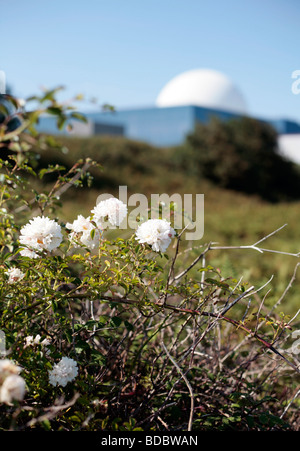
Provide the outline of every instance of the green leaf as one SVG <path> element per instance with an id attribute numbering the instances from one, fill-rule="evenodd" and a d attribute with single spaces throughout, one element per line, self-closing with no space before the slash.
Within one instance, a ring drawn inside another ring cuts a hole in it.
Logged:
<path id="1" fill-rule="evenodd" d="M 47 419 L 42 421 L 43 428 L 47 431 L 51 431 L 51 424 L 49 420 Z"/>
<path id="2" fill-rule="evenodd" d="M 127 330 L 131 331 L 135 328 L 134 327 L 129 321 L 125 320 L 124 323 L 124 324 L 127 329 Z"/>
<path id="3" fill-rule="evenodd" d="M 66 123 L 68 119 L 66 115 L 62 114 L 57 120 L 57 126 L 59 130 L 62 130 Z"/>
<path id="4" fill-rule="evenodd" d="M 54 115 L 60 115 L 62 113 L 62 109 L 59 107 L 50 107 L 46 109 L 47 113 Z"/>
<path id="5" fill-rule="evenodd" d="M 111 318 L 111 322 L 114 327 L 119 327 L 121 325 L 122 321 L 123 320 L 119 317 L 116 316 Z"/>
<path id="6" fill-rule="evenodd" d="M 84 114 L 77 112 L 72 112 L 70 115 L 70 117 L 81 121 L 87 123 L 88 121 Z"/>

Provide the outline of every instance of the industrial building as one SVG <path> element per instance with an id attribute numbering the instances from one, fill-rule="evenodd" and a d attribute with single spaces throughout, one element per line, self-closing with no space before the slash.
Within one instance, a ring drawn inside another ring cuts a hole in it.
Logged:
<path id="1" fill-rule="evenodd" d="M 222 73 L 209 69 L 195 69 L 178 75 L 165 85 L 158 95 L 154 106 L 142 108 L 133 108 L 85 113 L 87 124 L 76 121 L 72 122 L 73 129 L 71 133 L 78 136 L 109 135 L 123 136 L 132 139 L 163 147 L 179 145 L 183 142 L 187 134 L 193 131 L 197 122 L 208 123 L 213 116 L 223 120 L 245 116 L 250 116 L 247 109 L 247 105 L 243 95 L 231 80 Z M 262 121 L 270 123 L 278 133 L 279 147 L 287 156 L 300 163 L 300 124 L 292 120 L 283 118 L 274 119 L 262 118 L 255 118 Z M 57 133 L 54 117 L 42 117 L 39 127 L 40 132 Z M 65 129 L 62 133 L 68 133 Z"/>

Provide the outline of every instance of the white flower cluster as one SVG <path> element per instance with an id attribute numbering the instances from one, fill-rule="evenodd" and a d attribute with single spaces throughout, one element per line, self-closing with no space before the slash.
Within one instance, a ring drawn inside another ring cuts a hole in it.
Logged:
<path id="1" fill-rule="evenodd" d="M 100 229 L 104 229 L 107 225 L 107 221 L 113 226 L 120 226 L 122 222 L 125 218 L 127 214 L 127 206 L 123 202 L 116 198 L 112 197 L 102 201 L 97 204 L 92 211 L 94 221 Z"/>
<path id="2" fill-rule="evenodd" d="M 11 268 L 6 271 L 6 275 L 8 276 L 8 283 L 11 284 L 15 283 L 22 279 L 25 275 L 19 268 L 14 268 Z"/>
<path id="3" fill-rule="evenodd" d="M 109 224 L 113 226 L 119 226 L 127 214 L 127 206 L 121 201 L 116 198 L 110 198 L 98 203 L 91 211 L 92 219 L 90 216 L 86 218 L 82 215 L 78 215 L 76 220 L 72 223 L 68 222 L 65 227 L 71 231 L 69 238 L 75 247 L 81 244 L 92 250 L 98 247 L 101 233 L 106 227 Z"/>
<path id="4" fill-rule="evenodd" d="M 145 243 L 151 246 L 154 251 L 159 252 L 165 252 L 167 248 L 171 242 L 171 239 L 175 236 L 175 232 L 170 223 L 165 220 L 159 219 L 150 219 L 139 226 L 136 232 L 136 238 L 139 243 Z"/>
<path id="5" fill-rule="evenodd" d="M 46 338 L 45 339 L 41 341 L 41 337 L 39 334 L 34 337 L 33 336 L 29 336 L 25 337 L 25 344 L 24 348 L 31 346 L 39 345 L 46 346 L 50 345 L 50 341 Z"/>
<path id="6" fill-rule="evenodd" d="M 21 255 L 32 258 L 38 258 L 36 251 L 43 251 L 45 250 L 50 252 L 57 248 L 61 243 L 63 238 L 60 225 L 55 221 L 47 217 L 41 216 L 37 216 L 29 221 L 26 225 L 21 228 L 19 242 L 26 247 L 20 251 Z"/>
<path id="7" fill-rule="evenodd" d="M 139 243 L 147 244 L 151 246 L 154 251 L 159 252 L 165 252 L 175 234 L 175 232 L 170 223 L 165 220 L 159 219 L 150 219 L 141 224 L 136 231 L 136 238 Z M 103 201 L 99 202 L 91 212 L 93 216 L 93 219 L 99 228 L 101 229 L 105 228 L 105 222 L 107 221 L 114 226 L 119 226 L 125 218 L 128 212 L 127 207 L 123 202 L 115 198 L 110 198 Z"/>
<path id="8" fill-rule="evenodd" d="M 91 249 L 95 249 L 99 243 L 101 234 L 108 222 L 113 226 L 120 226 L 127 214 L 127 205 L 115 198 L 109 198 L 97 204 L 91 212 L 91 216 L 86 218 L 80 214 L 72 223 L 67 222 L 66 227 L 69 231 L 69 239 L 76 246 L 81 244 Z M 39 216 L 30 220 L 26 225 L 21 228 L 19 241 L 23 247 L 20 252 L 22 256 L 35 258 L 39 256 L 38 252 L 45 251 L 51 252 L 60 246 L 63 239 L 61 227 L 56 221 L 43 216 Z M 136 231 L 135 238 L 139 243 L 149 245 L 156 252 L 165 252 L 176 233 L 170 223 L 162 219 L 149 219 L 140 225 Z M 10 403 L 14 400 L 23 400 L 26 389 L 25 381 L 19 374 L 21 369 L 8 360 L 0 360 L 0 402 Z M 49 372 L 49 383 L 54 386 L 59 385 L 64 387 L 78 376 L 77 362 L 67 357 L 63 357 Z M 25 337 L 25 347 L 39 345 L 46 346 L 50 344 L 47 339 L 41 341 L 41 335 Z M 9 283 L 14 283 L 21 279 L 25 276 L 19 268 L 11 268 L 6 271 Z"/>
<path id="9" fill-rule="evenodd" d="M 8 359 L 3 359 L 5 360 L 0 360 L 0 403 L 10 404 L 14 401 L 22 401 L 24 398 L 26 390 L 26 385 L 24 379 L 20 376 L 21 368 Z"/>
<path id="10" fill-rule="evenodd" d="M 78 371 L 77 362 L 70 358 L 66 357 L 62 357 L 62 358 L 58 363 L 54 365 L 53 369 L 49 373 L 49 383 L 55 386 L 58 385 L 65 387 L 67 383 L 72 381 L 78 375 Z"/>
<path id="11" fill-rule="evenodd" d="M 66 228 L 72 231 L 69 236 L 69 238 L 73 243 L 74 247 L 78 247 L 77 241 L 80 241 L 82 244 L 90 249 L 96 248 L 99 242 L 100 237 L 100 233 L 98 229 L 91 223 L 90 217 L 86 218 L 81 215 L 78 215 L 77 219 L 72 222 L 74 223 L 67 223 Z"/>
<path id="12" fill-rule="evenodd" d="M 70 231 L 69 238 L 75 247 L 81 244 L 92 250 L 99 246 L 100 234 L 108 223 L 113 226 L 120 226 L 128 212 L 126 204 L 116 198 L 112 197 L 98 203 L 91 211 L 92 216 L 86 218 L 80 214 L 72 223 L 68 222 L 65 227 Z M 36 251 L 46 250 L 50 252 L 58 247 L 61 243 L 63 238 L 60 225 L 55 221 L 43 216 L 38 216 L 29 221 L 21 230 L 19 242 L 26 247 L 21 250 L 21 255 L 33 258 L 39 257 Z M 170 223 L 162 219 L 149 219 L 140 225 L 136 231 L 136 240 L 140 243 L 150 245 L 155 252 L 165 252 L 175 234 L 175 232 Z M 16 281 L 23 277 L 23 273 L 16 268 L 13 270 L 9 270 L 9 283 Z"/>

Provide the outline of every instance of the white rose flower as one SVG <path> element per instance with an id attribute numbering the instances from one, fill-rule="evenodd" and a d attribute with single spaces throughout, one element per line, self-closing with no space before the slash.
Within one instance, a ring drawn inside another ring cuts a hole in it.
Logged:
<path id="1" fill-rule="evenodd" d="M 26 389 L 26 385 L 24 380 L 21 376 L 14 374 L 7 376 L 3 383 L 0 387 L 0 402 L 8 404 L 12 404 L 12 401 L 23 401 Z"/>
<path id="2" fill-rule="evenodd" d="M 171 242 L 171 239 L 175 236 L 175 232 L 170 223 L 165 220 L 157 219 L 150 219 L 143 223 L 139 226 L 136 232 L 136 240 L 140 243 L 145 243 L 150 245 L 154 251 L 159 252 L 165 252 L 167 248 Z"/>
<path id="3" fill-rule="evenodd" d="M 29 346 L 33 346 L 34 342 L 34 340 L 33 336 L 29 336 L 25 337 L 25 344 L 24 348 L 28 347 Z"/>
<path id="4" fill-rule="evenodd" d="M 33 336 L 29 336 L 25 337 L 25 343 L 24 347 L 32 346 L 41 344 L 42 346 L 46 346 L 50 344 L 50 341 L 46 338 L 42 341 L 41 342 L 41 337 L 38 333 L 35 337 L 35 339 Z"/>
<path id="5" fill-rule="evenodd" d="M 39 334 L 35 336 L 35 339 L 33 336 L 29 336 L 25 337 L 25 342 L 24 349 L 28 347 L 32 347 L 36 346 L 41 345 L 42 349 L 42 353 L 49 354 L 50 352 L 50 350 L 46 348 L 51 344 L 50 340 L 46 338 L 41 341 L 41 337 Z"/>
<path id="6" fill-rule="evenodd" d="M 64 387 L 67 383 L 72 381 L 78 374 L 77 362 L 70 358 L 66 357 L 62 357 L 62 358 L 58 363 L 54 365 L 53 369 L 49 373 L 49 380 L 50 384 L 54 385 L 60 385 Z"/>
<path id="7" fill-rule="evenodd" d="M 16 282 L 22 279 L 25 275 L 19 268 L 11 268 L 6 271 L 6 275 L 8 275 L 8 283 L 11 284 Z"/>
<path id="8" fill-rule="evenodd" d="M 27 248 L 21 250 L 21 255 L 30 257 L 31 258 L 37 258 L 38 254 L 34 251 L 40 251 L 45 250 L 50 252 L 57 248 L 61 244 L 62 240 L 62 236 L 61 229 L 60 225 L 55 221 L 46 217 L 42 216 L 38 216 L 30 220 L 26 225 L 21 228 L 19 242 Z"/>
<path id="9" fill-rule="evenodd" d="M 93 214 L 93 218 L 98 227 L 101 229 L 105 228 L 106 224 L 106 219 L 113 226 L 119 226 L 125 218 L 127 214 L 127 206 L 123 202 L 116 198 L 112 197 L 102 201 L 97 204 L 91 212 Z"/>
<path id="10" fill-rule="evenodd" d="M 21 371 L 21 367 L 15 364 L 12 360 L 8 359 L 0 359 L 0 384 L 2 384 L 4 380 L 8 377 L 12 375 L 18 375 Z"/>
<path id="11" fill-rule="evenodd" d="M 45 346 L 49 346 L 51 343 L 51 341 L 49 339 L 45 338 L 46 339 L 42 340 L 41 345 L 47 347 Z"/>
<path id="12" fill-rule="evenodd" d="M 76 239 L 80 241 L 85 246 L 91 249 L 93 249 L 97 247 L 99 243 L 100 235 L 99 230 L 95 228 L 90 219 L 90 217 L 86 218 L 81 215 L 78 215 L 77 219 L 72 222 L 74 223 L 67 223 L 66 228 L 73 231 L 69 234 L 70 240 L 74 242 L 74 246 L 76 247 Z M 92 231 L 94 231 L 94 234 L 92 238 Z"/>

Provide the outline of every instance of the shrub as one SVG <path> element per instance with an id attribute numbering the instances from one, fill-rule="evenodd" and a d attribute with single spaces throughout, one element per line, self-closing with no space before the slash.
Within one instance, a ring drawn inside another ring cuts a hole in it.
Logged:
<path id="1" fill-rule="evenodd" d="M 270 125 L 248 117 L 243 117 L 238 119 L 232 119 L 225 122 L 213 118 L 209 124 L 197 124 L 194 132 L 188 135 L 186 142 L 186 155 L 182 158 L 190 160 L 196 171 L 204 177 L 209 179 L 223 187 L 251 194 L 256 194 L 269 201 L 276 202 L 282 200 L 292 200 L 299 199 L 300 175 L 297 167 L 278 152 L 277 133 Z"/>
<path id="2" fill-rule="evenodd" d="M 206 259 L 217 247 L 210 243 L 198 243 L 201 250 L 195 259 L 180 255 L 184 229 L 175 235 L 170 225 L 162 229 L 157 222 L 151 224 L 151 233 L 143 227 L 126 239 L 117 235 L 113 240 L 104 225 L 108 217 L 117 228 L 116 202 L 93 210 L 87 219 L 74 207 L 74 222 L 65 224 L 55 212 L 60 198 L 72 184 L 81 185 L 89 168 L 96 164 L 89 158 L 78 162 L 68 169 L 56 165 L 36 170 L 36 154 L 32 148 L 45 147 L 46 139 L 35 133 L 36 111 L 19 115 L 23 127 L 8 131 L 5 119 L 1 128 L 2 149 L 7 149 L 1 160 L 0 215 L 0 305 L 1 311 L 0 328 L 5 345 L 0 362 L 0 426 L 1 430 L 92 431 L 106 430 L 113 431 L 169 430 L 232 431 L 298 430 L 299 422 L 296 397 L 299 374 L 294 353 L 287 354 L 280 348 L 288 346 L 289 335 L 296 319 L 276 314 L 276 306 L 268 313 L 264 307 L 264 286 L 255 288 L 242 281 L 222 276 L 222 271 L 209 265 Z M 63 122 L 66 112 L 55 100 L 55 92 L 50 92 L 39 99 L 46 109 L 57 115 L 59 125 Z M 46 173 L 57 173 L 57 178 L 49 192 L 37 192 L 26 175 L 43 179 Z M 261 252 L 260 241 L 248 247 Z"/>

